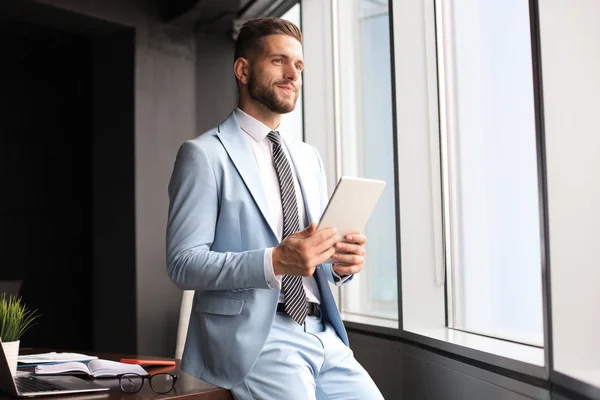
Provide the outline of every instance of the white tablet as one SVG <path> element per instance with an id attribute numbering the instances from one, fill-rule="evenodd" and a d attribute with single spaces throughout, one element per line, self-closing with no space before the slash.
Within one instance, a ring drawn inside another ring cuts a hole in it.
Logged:
<path id="1" fill-rule="evenodd" d="M 323 228 L 331 226 L 337 229 L 338 233 L 342 238 L 349 233 L 358 231 L 363 232 L 372 212 L 380 197 L 386 184 L 384 181 L 361 178 L 342 176 L 338 182 L 332 195 L 320 219 L 317 229 Z"/>

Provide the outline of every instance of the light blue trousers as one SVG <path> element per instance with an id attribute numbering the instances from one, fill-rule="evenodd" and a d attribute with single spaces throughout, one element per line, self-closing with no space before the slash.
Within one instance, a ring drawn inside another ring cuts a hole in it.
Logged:
<path id="1" fill-rule="evenodd" d="M 236 400 L 311 400 L 315 399 L 322 400 L 378 400 L 383 398 L 370 376 L 356 360 L 351 350 L 340 340 L 330 323 L 323 323 L 319 317 L 308 316 L 303 326 L 299 325 L 284 313 L 277 313 L 268 338 L 256 364 L 241 384 L 231 389 Z"/>

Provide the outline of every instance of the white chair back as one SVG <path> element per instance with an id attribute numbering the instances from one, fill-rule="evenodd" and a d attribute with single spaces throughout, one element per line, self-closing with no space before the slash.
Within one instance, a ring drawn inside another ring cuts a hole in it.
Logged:
<path id="1" fill-rule="evenodd" d="M 181 302 L 179 319 L 177 333 L 176 344 L 175 359 L 181 359 L 183 352 L 187 335 L 187 334 L 192 307 L 194 292 L 193 290 L 185 290 L 183 293 Z"/>

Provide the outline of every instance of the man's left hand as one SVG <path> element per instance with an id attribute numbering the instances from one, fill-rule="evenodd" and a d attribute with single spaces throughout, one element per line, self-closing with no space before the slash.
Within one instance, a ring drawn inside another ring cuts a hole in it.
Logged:
<path id="1" fill-rule="evenodd" d="M 359 273 L 363 267 L 365 251 L 364 246 L 367 242 L 367 236 L 360 234 L 349 234 L 344 237 L 343 241 L 339 241 L 336 245 L 336 252 L 331 258 L 336 262 L 333 265 L 333 270 L 341 277 L 354 274 Z"/>

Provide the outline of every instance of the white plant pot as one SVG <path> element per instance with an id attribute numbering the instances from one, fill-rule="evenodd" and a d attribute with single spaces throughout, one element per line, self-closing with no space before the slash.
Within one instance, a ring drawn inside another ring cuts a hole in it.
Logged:
<path id="1" fill-rule="evenodd" d="M 12 375 L 16 376 L 18 358 L 20 341 L 13 341 L 11 342 L 2 342 L 2 346 Z"/>

